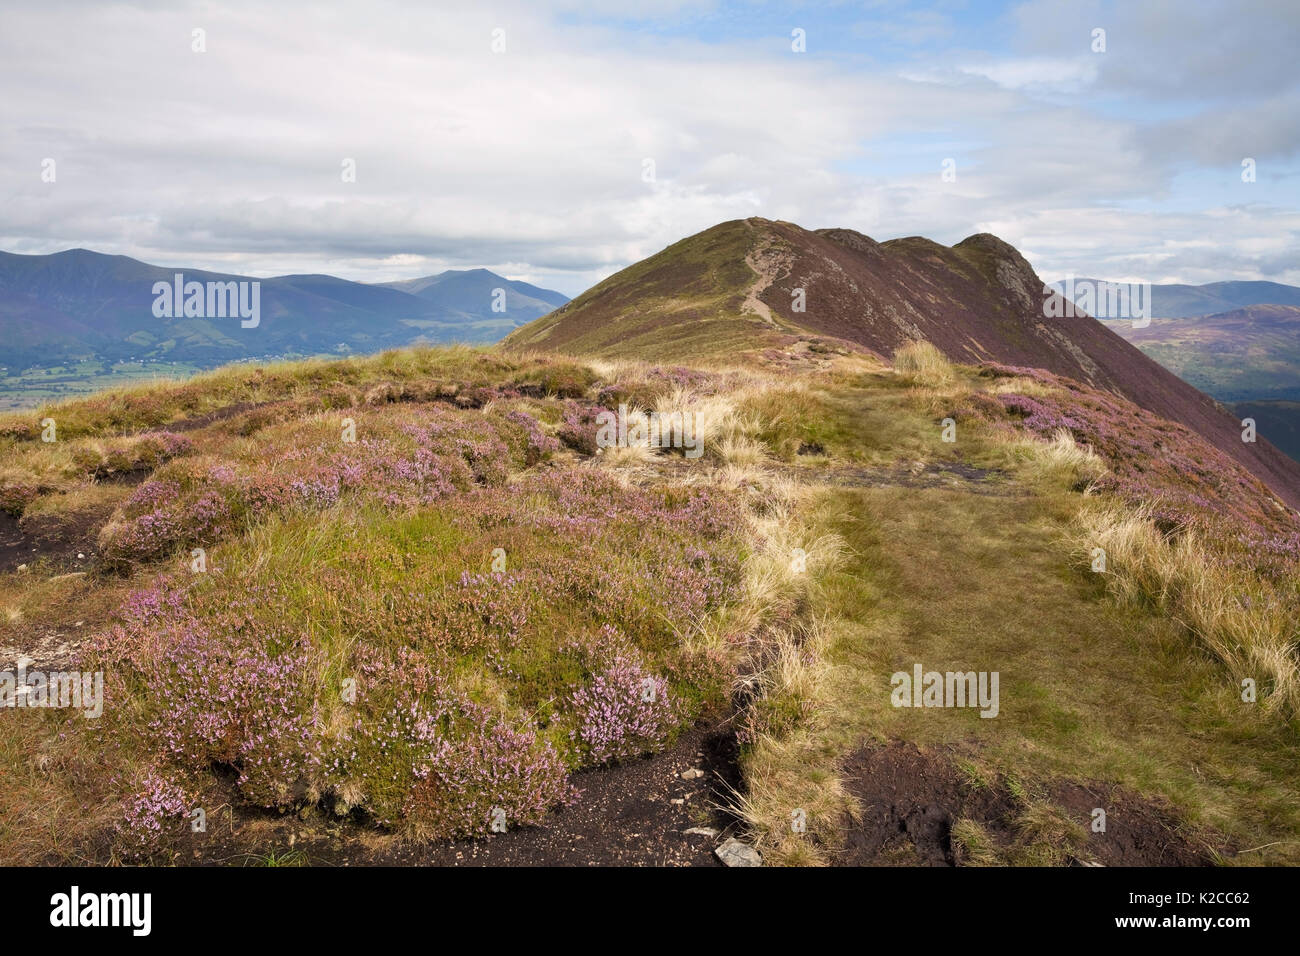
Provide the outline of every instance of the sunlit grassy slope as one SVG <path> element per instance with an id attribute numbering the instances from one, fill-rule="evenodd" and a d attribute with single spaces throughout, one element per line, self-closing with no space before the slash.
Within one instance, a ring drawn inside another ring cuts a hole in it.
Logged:
<path id="1" fill-rule="evenodd" d="M 0 710 L 0 858 L 7 862 L 166 859 L 203 850 L 188 826 L 193 808 L 333 814 L 378 840 L 489 837 L 497 820 L 528 826 L 577 798 L 568 774 L 661 750 L 697 720 L 737 730 L 743 786 L 727 799 L 770 862 L 834 862 L 858 817 L 844 760 L 870 741 L 905 740 L 958 759 L 973 786 L 1000 786 L 1015 797 L 1010 832 L 984 844 L 975 820 L 954 831 L 968 862 L 1059 863 L 1095 858 L 1085 818 L 1053 800 L 1062 780 L 1116 788 L 1165 808 L 1183 840 L 1224 861 L 1295 862 L 1297 834 L 1296 520 L 1255 481 L 1193 435 L 1115 398 L 1030 369 L 953 367 L 924 345 L 905 349 L 892 367 L 862 356 L 824 354 L 801 345 L 690 368 L 463 349 L 402 351 L 364 359 L 223 370 L 187 383 L 108 393 L 0 420 L 0 503 L 20 534 L 37 527 L 85 534 L 96 551 L 89 573 L 69 575 L 56 554 L 11 559 L 0 573 L 0 648 L 34 668 L 103 670 L 108 699 L 95 721 L 62 710 Z M 917 665 L 1000 673 L 1000 712 L 893 707 L 890 676 Z M 597 442 L 597 414 L 622 405 L 634 421 L 646 412 L 680 413 L 697 428 L 702 454 Z M 1243 701 L 1242 680 L 1258 685 L 1255 701 Z"/>
<path id="2" fill-rule="evenodd" d="M 680 241 L 601 282 L 561 308 L 507 336 L 502 344 L 508 349 L 541 348 L 593 356 L 632 356 L 652 361 L 664 356 L 709 356 L 781 342 L 780 331 L 746 304 L 746 297 L 758 276 L 745 259 L 755 244 L 755 228 L 742 220 L 724 223 Z"/>

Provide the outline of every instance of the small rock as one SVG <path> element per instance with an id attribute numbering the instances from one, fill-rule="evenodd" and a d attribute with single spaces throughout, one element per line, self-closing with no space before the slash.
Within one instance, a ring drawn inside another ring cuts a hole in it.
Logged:
<path id="1" fill-rule="evenodd" d="M 78 553 L 77 556 L 78 560 L 86 558 L 85 557 L 84 553 Z"/>
<path id="2" fill-rule="evenodd" d="M 670 800 L 670 804 L 677 805 L 683 805 L 685 801 L 683 798 L 674 798 Z"/>
<path id="3" fill-rule="evenodd" d="M 691 780 L 704 776 L 704 771 L 697 768 L 691 768 L 681 773 L 682 779 Z"/>
<path id="4" fill-rule="evenodd" d="M 752 847 L 734 838 L 731 838 L 715 849 L 715 854 L 722 863 L 729 867 L 756 867 L 762 865 L 762 858 L 760 853 Z"/>
<path id="5" fill-rule="evenodd" d="M 710 839 L 716 839 L 720 831 L 711 827 L 693 827 L 683 831 L 685 835 L 695 835 L 704 836 Z"/>

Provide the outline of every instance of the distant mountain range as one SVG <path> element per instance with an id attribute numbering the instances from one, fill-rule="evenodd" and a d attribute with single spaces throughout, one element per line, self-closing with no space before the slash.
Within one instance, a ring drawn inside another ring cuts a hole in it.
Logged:
<path id="1" fill-rule="evenodd" d="M 178 267 L 155 266 L 127 257 L 76 249 L 49 255 L 0 254 L 0 365 L 12 371 L 91 359 L 107 362 L 138 360 L 186 364 L 203 368 L 243 359 L 375 351 L 418 343 L 489 342 L 569 301 L 562 294 L 502 277 L 484 269 L 453 271 L 406 281 L 371 285 L 324 275 L 292 275 L 264 279 Z M 254 326 L 209 310 L 198 315 L 156 315 L 156 283 L 173 283 L 178 272 L 187 283 L 259 283 L 260 317 Z"/>
<path id="2" fill-rule="evenodd" d="M 1200 285 L 1174 284 L 1155 284 L 1151 285 L 1152 316 L 1163 318 L 1183 318 L 1222 313 L 1254 305 L 1287 305 L 1300 307 L 1300 288 L 1268 281 L 1224 281 Z M 1086 284 L 1094 288 L 1106 280 L 1079 278 L 1073 281 L 1077 290 Z M 1047 284 L 1058 292 L 1064 292 L 1065 282 L 1058 281 Z M 1074 300 L 1080 300 L 1077 291 Z"/>
<path id="3" fill-rule="evenodd" d="M 1141 329 L 1126 321 L 1107 322 L 1108 326 L 1179 377 L 1230 406 L 1240 418 L 1254 418 L 1258 431 L 1294 459 L 1300 460 L 1300 306 L 1260 304 L 1211 315 L 1181 318 L 1157 318 Z"/>

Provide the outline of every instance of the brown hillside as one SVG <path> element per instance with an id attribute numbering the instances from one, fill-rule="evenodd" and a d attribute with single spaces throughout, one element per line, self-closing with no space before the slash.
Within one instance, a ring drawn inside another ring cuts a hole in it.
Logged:
<path id="1" fill-rule="evenodd" d="M 1240 422 L 1212 399 L 1173 375 L 1099 322 L 1087 316 L 1052 318 L 1044 316 L 1045 286 L 1017 249 L 990 234 L 976 234 L 949 248 L 918 236 L 880 243 L 850 229 L 806 230 L 794 224 L 754 218 L 723 223 L 682 241 L 608 279 L 561 308 L 508 336 L 506 347 L 539 347 L 571 353 L 684 361 L 725 350 L 758 348 L 810 334 L 846 339 L 887 357 L 909 340 L 927 339 L 957 362 L 991 362 L 1045 369 L 1120 395 L 1165 418 L 1188 426 L 1250 469 L 1292 507 L 1300 507 L 1300 466 L 1265 441 L 1242 443 Z M 804 289 L 804 312 L 794 311 L 797 289 Z"/>

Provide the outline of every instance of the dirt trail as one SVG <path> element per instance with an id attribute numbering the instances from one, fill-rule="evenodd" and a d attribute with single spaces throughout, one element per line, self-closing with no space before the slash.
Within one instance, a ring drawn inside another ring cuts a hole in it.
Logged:
<path id="1" fill-rule="evenodd" d="M 769 237 L 745 255 L 745 263 L 756 273 L 757 278 L 747 291 L 742 310 L 757 315 L 773 328 L 781 328 L 771 308 L 759 298 L 776 280 L 780 271 L 788 268 L 793 258 L 776 250 Z M 747 224 L 752 231 L 754 226 L 747 220 Z"/>

